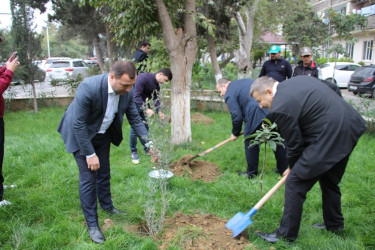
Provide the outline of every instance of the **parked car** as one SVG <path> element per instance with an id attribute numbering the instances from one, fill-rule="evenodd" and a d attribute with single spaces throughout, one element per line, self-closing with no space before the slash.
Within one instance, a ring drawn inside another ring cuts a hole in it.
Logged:
<path id="1" fill-rule="evenodd" d="M 48 58 L 46 61 L 45 59 L 43 66 L 42 64 L 42 69 L 44 69 L 44 71 L 48 71 L 47 70 L 52 62 L 58 61 L 61 60 L 69 60 L 72 58 L 66 57 L 52 57 Z"/>
<path id="2" fill-rule="evenodd" d="M 71 59 L 69 60 L 61 60 L 53 62 L 51 64 L 47 70 L 47 79 L 50 80 L 59 79 L 66 80 L 75 78 L 79 75 L 80 75 L 84 78 L 88 76 L 88 66 L 83 60 L 79 59 Z"/>
<path id="3" fill-rule="evenodd" d="M 371 94 L 372 98 L 375 98 L 375 65 L 371 65 L 369 66 L 363 66 L 357 69 L 352 75 L 348 84 L 348 91 L 353 92 L 355 95 L 359 93 L 363 94 L 367 93 Z"/>
<path id="4" fill-rule="evenodd" d="M 341 88 L 346 88 L 350 79 L 351 76 L 357 68 L 361 67 L 361 65 L 355 63 L 343 62 L 336 62 L 336 67 L 334 62 L 330 62 L 322 65 L 320 65 L 321 73 L 321 79 L 331 81 Z M 332 81 L 333 73 L 334 70 L 334 80 Z"/>

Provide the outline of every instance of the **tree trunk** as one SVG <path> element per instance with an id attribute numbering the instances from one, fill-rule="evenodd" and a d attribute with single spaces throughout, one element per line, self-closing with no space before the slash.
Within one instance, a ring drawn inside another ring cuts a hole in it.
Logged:
<path id="1" fill-rule="evenodd" d="M 105 73 L 105 69 L 104 64 L 102 52 L 99 44 L 98 37 L 96 34 L 93 37 L 93 43 L 96 53 L 96 55 L 100 69 L 102 73 Z"/>
<path id="2" fill-rule="evenodd" d="M 163 0 L 156 0 L 161 27 L 162 27 L 164 42 L 169 54 L 173 76 L 171 87 L 171 117 L 172 121 L 171 128 L 171 144 L 180 144 L 191 141 L 192 137 L 191 133 L 190 102 L 190 93 L 192 70 L 194 61 L 198 50 L 196 38 L 196 26 L 191 13 L 195 13 L 195 0 L 185 0 L 184 8 L 185 12 L 184 17 L 184 30 L 181 28 L 175 29 L 172 24 L 168 11 Z"/>
<path id="3" fill-rule="evenodd" d="M 251 7 L 251 13 L 248 7 L 243 7 L 242 11 L 245 16 L 246 25 L 239 10 L 235 14 L 235 19 L 238 25 L 239 33 L 239 46 L 237 62 L 238 62 L 238 79 L 251 78 L 251 75 L 253 67 L 251 61 L 250 55 L 252 46 L 253 33 L 254 25 L 254 19 L 257 7 L 259 0 L 256 0 Z"/>
<path id="4" fill-rule="evenodd" d="M 31 82 L 32 86 L 33 94 L 33 99 L 34 113 L 38 113 L 37 97 L 36 93 L 36 89 L 34 79 L 32 79 L 32 84 Z M 33 76 L 32 78 L 34 78 Z"/>
<path id="5" fill-rule="evenodd" d="M 217 60 L 217 56 L 215 44 L 214 38 L 209 34 L 208 35 L 207 39 L 208 43 L 208 47 L 209 47 L 211 61 L 215 77 L 216 82 L 223 77 Z"/>
<path id="6" fill-rule="evenodd" d="M 112 41 L 113 37 L 113 35 L 111 31 L 110 30 L 109 23 L 106 23 L 105 25 L 106 31 L 106 35 L 107 39 L 106 40 L 107 44 L 107 48 L 109 61 L 109 67 L 111 67 L 113 65 L 114 61 L 114 46 Z"/>

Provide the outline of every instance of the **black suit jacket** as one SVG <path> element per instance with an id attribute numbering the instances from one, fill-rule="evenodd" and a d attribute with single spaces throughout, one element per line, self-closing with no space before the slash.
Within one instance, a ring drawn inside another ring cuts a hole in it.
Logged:
<path id="1" fill-rule="evenodd" d="M 358 139 L 366 131 L 366 122 L 357 111 L 319 80 L 308 76 L 297 76 L 279 84 L 273 100 L 270 119 L 278 124 L 281 136 L 285 139 L 287 145 L 289 164 L 290 168 L 294 168 L 298 176 L 302 179 L 311 179 L 327 171 L 352 151 Z"/>

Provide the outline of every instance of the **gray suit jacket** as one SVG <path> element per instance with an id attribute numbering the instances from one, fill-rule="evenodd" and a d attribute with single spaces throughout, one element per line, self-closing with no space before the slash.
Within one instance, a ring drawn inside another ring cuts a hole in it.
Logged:
<path id="1" fill-rule="evenodd" d="M 58 127 L 58 131 L 61 135 L 68 153 L 73 153 L 80 149 L 81 155 L 90 155 L 95 152 L 91 141 L 98 132 L 103 121 L 106 110 L 108 95 L 108 74 L 102 74 L 85 79 L 78 87 L 76 93 L 75 98 L 66 111 Z M 113 144 L 117 146 L 122 142 L 122 126 L 124 113 L 126 114 L 128 121 L 139 138 L 149 138 L 148 132 L 138 113 L 137 109 L 133 100 L 133 90 L 119 97 L 118 111 L 112 123 L 107 130 Z"/>

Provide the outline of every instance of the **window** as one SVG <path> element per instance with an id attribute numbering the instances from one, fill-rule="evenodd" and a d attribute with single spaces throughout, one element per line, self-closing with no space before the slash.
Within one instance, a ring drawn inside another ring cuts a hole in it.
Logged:
<path id="1" fill-rule="evenodd" d="M 353 59 L 353 57 L 354 45 L 351 43 L 346 43 L 346 51 L 348 58 Z"/>
<path id="2" fill-rule="evenodd" d="M 85 67 L 82 61 L 73 61 L 73 67 Z"/>
<path id="3" fill-rule="evenodd" d="M 372 58 L 373 42 L 374 41 L 364 41 L 364 60 L 371 60 Z"/>

